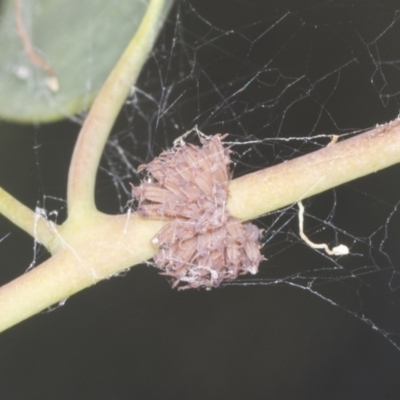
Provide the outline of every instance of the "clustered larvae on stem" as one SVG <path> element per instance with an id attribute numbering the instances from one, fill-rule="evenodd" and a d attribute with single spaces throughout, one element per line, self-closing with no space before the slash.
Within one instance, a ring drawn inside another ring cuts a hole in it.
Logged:
<path id="1" fill-rule="evenodd" d="M 147 171 L 147 176 L 140 186 L 132 188 L 132 195 L 139 203 L 137 212 L 142 216 L 157 219 L 172 219 L 152 240 L 158 251 L 154 258 L 156 266 L 172 279 L 172 286 L 182 289 L 204 287 L 208 289 L 216 287 L 224 280 L 232 280 L 243 274 L 249 273 L 253 274 L 257 273 L 259 263 L 263 258 L 260 253 L 259 238 L 262 232 L 256 226 L 250 223 L 243 224 L 227 212 L 226 205 L 228 193 L 230 150 L 223 147 L 221 140 L 225 137 L 218 134 L 212 137 L 200 137 L 201 147 L 183 142 L 170 150 L 164 152 L 147 165 L 140 165 L 139 171 Z"/>

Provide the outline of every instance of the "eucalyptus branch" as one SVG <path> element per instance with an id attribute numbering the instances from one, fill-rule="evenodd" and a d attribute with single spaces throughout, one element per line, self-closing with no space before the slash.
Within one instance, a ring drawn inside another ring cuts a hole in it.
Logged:
<path id="1" fill-rule="evenodd" d="M 137 214 L 113 216 L 96 213 L 85 219 L 84 228 L 78 229 L 69 223 L 59 228 L 59 247 L 54 251 L 55 255 L 48 261 L 6 285 L 0 288 L 0 332 L 15 324 L 93 284 L 152 257 L 156 252 L 150 241 L 166 222 L 140 218 Z M 392 122 L 375 128 L 363 134 L 301 157 L 230 181 L 228 207 L 233 216 L 242 220 L 252 219 L 333 187 L 400 162 L 400 120 Z"/>
<path id="2" fill-rule="evenodd" d="M 70 167 L 68 185 L 68 196 L 67 200 L 69 216 L 82 215 L 96 210 L 94 198 L 95 180 L 101 156 L 110 131 L 121 108 L 134 82 L 137 78 L 145 62 L 157 36 L 158 30 L 158 25 L 162 19 L 161 15 L 166 3 L 166 0 L 151 0 L 139 28 L 123 54 L 106 81 L 94 102 L 80 132 L 74 151 Z"/>
<path id="3" fill-rule="evenodd" d="M 44 218 L 21 203 L 3 189 L 0 186 L 0 213 L 20 228 L 33 237 L 40 243 L 50 250 L 55 243 L 56 231 L 55 225 L 49 222 Z"/>
<path id="4" fill-rule="evenodd" d="M 113 123 L 144 63 L 155 39 L 158 24 L 167 0 L 151 0 L 138 31 L 104 85 L 93 105 L 83 126 L 75 148 L 71 164 L 68 183 L 68 220 L 61 226 L 53 225 L 30 210 L 0 188 L 0 212 L 48 248 L 53 255 L 48 261 L 0 288 L 0 332 L 87 287 L 153 257 L 156 250 L 150 241 L 168 221 L 144 219 L 135 214 L 111 216 L 102 214 L 96 210 L 94 199 L 95 180 L 101 155 Z M 231 215 L 241 220 L 254 219 L 264 214 L 298 202 L 302 199 L 400 162 L 400 120 L 392 122 L 375 128 L 365 133 L 296 159 L 230 181 L 227 207 Z"/>
<path id="5" fill-rule="evenodd" d="M 154 253 L 154 249 L 150 241 L 157 231 L 164 225 L 166 221 L 155 221 L 145 220 L 136 215 L 123 215 L 113 216 L 97 213 L 83 229 L 60 229 L 60 234 L 62 246 L 50 259 L 9 283 L 0 288 L 0 332 L 10 327 L 85 288 L 152 257 Z"/>
<path id="6" fill-rule="evenodd" d="M 364 133 L 314 152 L 263 170 L 258 171 L 233 180 L 229 188 L 230 196 L 228 203 L 228 208 L 231 214 L 242 220 L 250 220 L 270 212 L 297 202 L 303 199 L 350 181 L 383 169 L 400 162 L 400 118 L 389 123 L 378 126 Z"/>

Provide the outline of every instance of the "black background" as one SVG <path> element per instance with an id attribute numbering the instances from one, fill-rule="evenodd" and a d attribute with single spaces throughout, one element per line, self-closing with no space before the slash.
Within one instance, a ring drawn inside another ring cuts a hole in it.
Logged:
<path id="1" fill-rule="evenodd" d="M 53 311 L 32 317 L 0 335 L 0 399 L 395 399 L 400 398 L 400 352 L 375 330 L 343 309 L 335 307 L 307 291 L 282 284 L 263 286 L 229 286 L 210 291 L 173 291 L 155 269 L 144 265 L 136 267 L 124 276 L 105 281 L 70 298 L 65 305 Z M 185 95 L 163 114 L 159 124 L 151 120 L 153 111 L 144 104 L 141 110 L 148 113 L 145 119 L 135 118 L 134 104 L 127 104 L 114 132 L 154 130 L 152 153 L 157 153 L 181 133 L 197 124 L 207 133 L 232 132 L 237 140 L 248 137 L 307 136 L 311 134 L 345 132 L 369 127 L 395 118 L 399 111 L 396 81 L 400 82 L 400 74 L 395 67 L 386 71 L 388 99 L 380 93 L 381 82 L 370 83 L 377 65 L 370 56 L 378 54 L 374 41 L 389 26 L 392 32 L 376 43 L 382 60 L 399 60 L 400 23 L 396 25 L 396 1 L 203 1 L 179 2 L 173 11 L 138 85 L 155 96 L 166 96 L 158 86 L 159 72 L 163 75 L 163 85 Z M 0 184 L 32 209 L 47 195 L 65 199 L 68 166 L 79 127 L 73 121 L 41 126 L 0 125 Z M 371 233 L 371 220 L 382 226 L 400 197 L 398 181 L 400 168 L 394 167 L 338 189 L 335 225 L 360 237 Z M 33 259 L 32 239 L 1 217 L 0 234 L 12 233 L 0 246 L 0 282 L 5 283 L 23 273 Z M 225 106 L 215 88 L 219 88 L 225 99 L 257 74 L 268 61 L 286 77 L 305 75 L 304 83 L 283 97 L 270 109 L 254 109 L 254 105 L 267 102 L 273 88 L 251 85 L 240 95 L 233 96 Z M 261 276 L 268 278 L 269 269 L 281 269 L 283 278 L 294 271 L 306 271 L 324 264 L 324 258 L 300 243 L 290 247 L 287 241 L 274 258 L 263 264 Z M 309 147 L 300 142 L 281 148 L 260 147 L 248 157 L 238 157 L 237 174 L 307 152 Z M 99 174 L 96 203 L 103 212 L 118 213 L 121 205 L 107 174 Z M 373 304 L 370 310 L 387 329 L 400 333 L 400 308 L 390 315 L 384 303 Z M 390 226 L 389 252 L 392 258 L 391 268 L 399 270 L 398 217 L 396 212 Z M 332 194 L 324 194 L 311 201 L 313 215 L 325 215 L 324 201 L 332 202 Z M 274 28 L 262 39 L 255 39 L 287 12 L 287 22 Z M 315 83 L 334 69 L 335 62 L 342 72 L 319 86 Z M 47 200 L 47 209 L 58 208 L 61 220 L 66 212 L 58 203 Z M 296 108 L 290 105 L 306 94 L 312 92 L 310 99 Z M 316 116 L 321 109 L 329 111 L 332 118 Z M 330 288 L 340 298 L 341 285 Z M 211 37 L 221 34 L 223 39 L 212 43 Z M 39 261 L 47 258 L 42 249 L 37 257 Z M 353 216 L 356 209 L 364 211 L 358 219 Z M 172 37 L 177 38 L 178 46 L 172 47 Z M 169 93 L 168 104 L 172 104 L 174 96 Z M 144 151 L 138 143 L 135 151 Z M 138 136 L 139 143 L 149 143 Z M 267 219 L 259 223 L 266 228 Z M 349 67 L 342 66 L 353 59 Z M 148 153 L 139 156 L 147 160 Z"/>

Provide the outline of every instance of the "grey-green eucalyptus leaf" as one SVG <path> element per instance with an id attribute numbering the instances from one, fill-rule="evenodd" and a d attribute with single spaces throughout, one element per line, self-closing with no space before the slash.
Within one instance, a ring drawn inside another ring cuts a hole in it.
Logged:
<path id="1" fill-rule="evenodd" d="M 148 1 L 142 0 L 20 0 L 23 25 L 32 43 L 34 51 L 53 69 L 59 84 L 59 90 L 51 89 L 48 84 L 50 75 L 32 62 L 25 50 L 17 30 L 15 0 L 3 0 L 0 21 L 0 119 L 26 123 L 39 122 L 48 122 L 62 119 L 87 109 L 137 29 L 146 9 Z M 164 19 L 174 0 L 165 0 Z M 161 28 L 163 21 L 159 21 L 156 29 Z"/>

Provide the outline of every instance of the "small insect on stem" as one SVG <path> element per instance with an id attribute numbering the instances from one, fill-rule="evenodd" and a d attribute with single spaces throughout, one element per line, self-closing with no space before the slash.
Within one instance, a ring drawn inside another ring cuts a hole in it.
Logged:
<path id="1" fill-rule="evenodd" d="M 183 142 L 183 138 L 175 142 L 173 149 L 164 152 L 150 163 L 139 167 L 139 171 L 147 171 L 147 176 L 139 187 L 132 187 L 132 197 L 139 201 L 138 213 L 144 217 L 172 220 L 151 240 L 158 251 L 154 258 L 156 266 L 172 280 L 172 286 L 180 289 L 204 287 L 208 289 L 219 286 L 222 281 L 234 279 L 246 273 L 256 274 L 261 259 L 259 239 L 262 231 L 250 223 L 243 224 L 227 212 L 226 203 L 228 194 L 230 155 L 230 150 L 222 145 L 223 136 L 219 134 L 209 137 L 202 134 L 199 138 L 202 146 L 197 146 Z"/>

